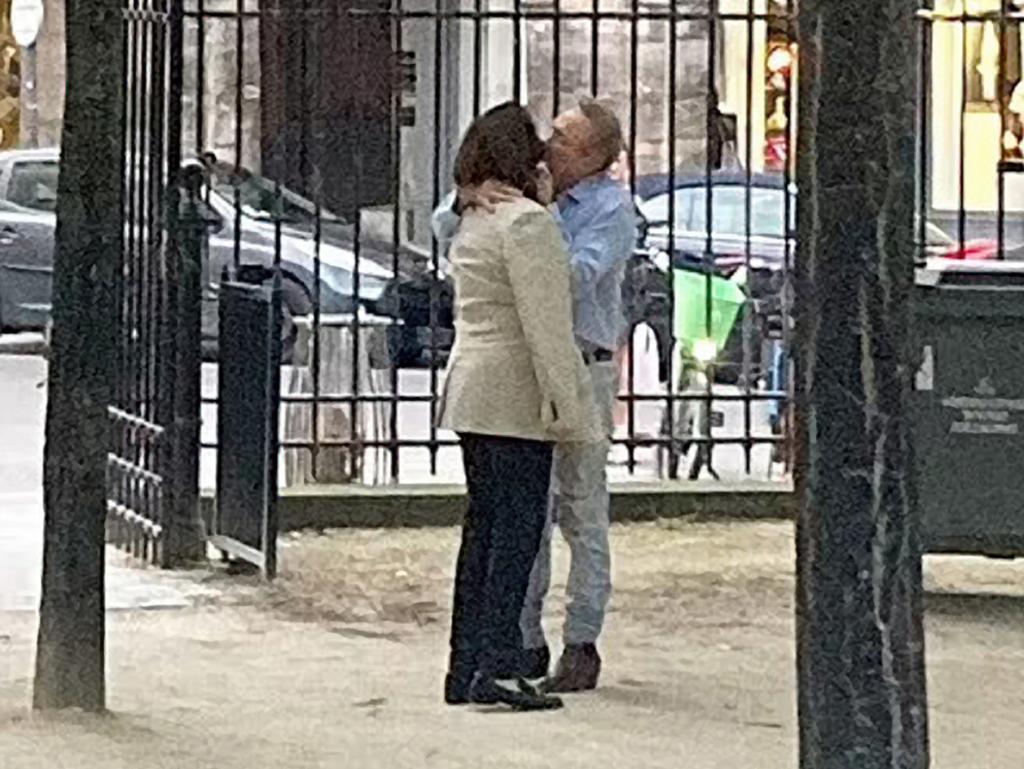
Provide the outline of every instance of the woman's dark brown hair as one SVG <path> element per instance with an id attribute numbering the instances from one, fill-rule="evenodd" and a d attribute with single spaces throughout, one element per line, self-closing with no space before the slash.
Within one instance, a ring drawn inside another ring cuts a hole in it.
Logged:
<path id="1" fill-rule="evenodd" d="M 545 157 L 545 143 L 539 138 L 535 123 L 526 109 L 512 102 L 508 102 L 488 110 L 470 125 L 456 157 L 454 177 L 458 187 L 476 186 L 490 180 L 501 182 L 521 191 L 530 199 L 537 200 L 537 166 Z"/>

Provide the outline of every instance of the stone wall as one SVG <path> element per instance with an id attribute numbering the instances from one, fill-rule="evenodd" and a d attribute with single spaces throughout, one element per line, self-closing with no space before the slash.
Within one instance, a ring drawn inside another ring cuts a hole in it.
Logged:
<path id="1" fill-rule="evenodd" d="M 230 19 L 207 19 L 204 23 L 204 81 L 202 91 L 204 126 L 202 146 L 233 161 L 235 150 L 235 98 L 237 75 L 235 52 L 236 22 Z M 56 146 L 60 140 L 65 85 L 64 0 L 47 0 L 44 22 L 37 44 L 39 133 L 39 146 Z M 259 35 L 256 19 L 249 19 L 244 23 L 242 157 L 244 165 L 259 168 Z M 196 149 L 196 109 L 201 100 L 197 77 L 198 70 L 199 28 L 196 20 L 186 21 L 184 58 L 183 143 L 186 153 Z M 235 0 L 207 0 L 206 9 L 213 11 L 234 11 L 237 7 Z M 28 110 L 22 110 L 22 138 L 27 138 L 26 118 Z"/>
<path id="2" fill-rule="evenodd" d="M 400 167 L 404 238 L 429 244 L 428 214 L 433 197 L 435 154 L 444 193 L 450 184 L 451 161 L 461 135 L 472 116 L 473 83 L 480 83 L 482 108 L 512 96 L 512 22 L 491 19 L 483 22 L 484 51 L 481 72 L 473 72 L 472 21 L 448 22 L 441 26 L 443 72 L 435 79 L 435 22 L 431 19 L 415 19 L 403 23 L 403 49 L 415 53 L 416 87 L 407 104 L 416 108 L 414 122 L 402 130 Z M 209 150 L 231 163 L 236 157 L 237 22 L 230 18 L 207 18 L 201 30 L 196 20 L 186 19 L 183 120 L 184 151 Z M 670 22 L 658 19 L 638 21 L 636 129 L 637 173 L 654 173 L 668 170 L 670 93 L 669 52 Z M 708 23 L 679 21 L 676 25 L 675 112 L 676 166 L 703 168 L 708 81 L 707 60 Z M 58 143 L 64 86 L 63 0 L 51 0 L 39 44 L 40 142 L 45 145 Z M 602 20 L 598 26 L 598 93 L 614 100 L 628 134 L 633 75 L 629 56 L 633 24 L 624 20 Z M 524 25 L 523 87 L 531 109 L 543 122 L 555 113 L 553 20 L 532 20 Z M 241 164 L 256 171 L 260 168 L 261 120 L 260 34 L 257 18 L 243 21 Z M 586 19 L 561 20 L 560 80 L 557 109 L 571 108 L 579 94 L 591 90 L 592 22 Z M 434 138 L 435 83 L 441 83 L 442 122 L 439 143 Z M 592 0 L 561 0 L 563 11 L 591 11 Z M 207 10 L 234 12 L 237 0 L 206 0 Z M 629 11 L 632 0 L 602 0 L 602 10 Z M 405 0 L 407 9 L 433 10 L 435 0 Z M 200 33 L 203 41 L 203 83 L 197 82 Z M 492 9 L 512 8 L 512 0 L 492 0 Z M 532 0 L 532 6 L 550 10 L 552 0 Z M 729 91 L 720 74 L 716 78 L 723 99 Z M 197 109 L 202 104 L 202 137 L 198 137 Z M 473 8 L 473 0 L 452 0 L 465 10 Z M 695 12 L 707 7 L 693 0 L 679 0 L 693 3 Z M 664 6 L 645 4 L 644 9 Z"/>
<path id="3" fill-rule="evenodd" d="M 237 92 L 241 86 L 242 97 L 241 128 L 242 144 L 240 154 L 241 164 L 256 172 L 260 166 L 260 42 L 258 18 L 248 17 L 242 21 L 243 44 L 242 77 L 239 83 L 236 50 L 238 23 L 234 18 L 205 18 L 201 26 L 196 19 L 186 19 L 184 38 L 183 149 L 186 154 L 197 150 L 211 151 L 224 161 L 234 163 L 236 158 Z M 237 12 L 237 0 L 206 0 L 205 9 L 209 12 Z M 203 82 L 199 83 L 199 58 L 200 38 L 203 42 Z M 197 110 L 202 105 L 202 136 L 199 142 Z M 247 4 L 248 10 L 256 10 L 257 6 L 251 2 Z"/>
<path id="4" fill-rule="evenodd" d="M 676 63 L 674 95 L 669 77 L 671 23 L 666 19 L 642 19 L 637 22 L 636 119 L 635 123 L 637 174 L 666 172 L 669 158 L 669 101 L 674 101 L 675 118 L 676 166 L 704 167 L 708 76 L 708 24 L 704 21 L 678 21 L 676 25 Z M 592 92 L 592 66 L 595 23 L 590 19 L 561 20 L 559 62 L 555 61 L 553 20 L 538 20 L 527 23 L 527 45 L 529 106 L 541 120 L 574 105 L 579 95 Z M 603 19 L 596 25 L 598 62 L 596 92 L 616 105 L 625 133 L 630 134 L 630 111 L 634 77 L 631 60 L 633 25 L 629 20 Z M 593 10 L 592 0 L 561 0 L 562 12 L 584 12 Z M 631 0 L 601 0 L 601 11 L 626 12 L 632 8 Z M 550 0 L 534 0 L 529 7 L 550 11 L 553 6 Z M 553 89 L 556 63 L 560 72 L 557 105 Z M 661 3 L 644 3 L 642 10 L 665 9 Z M 693 3 L 695 12 L 707 9 L 704 3 Z"/>

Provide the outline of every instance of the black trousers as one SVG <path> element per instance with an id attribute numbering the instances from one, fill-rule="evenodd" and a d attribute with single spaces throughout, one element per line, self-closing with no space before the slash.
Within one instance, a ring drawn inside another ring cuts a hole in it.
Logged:
<path id="1" fill-rule="evenodd" d="M 522 662 L 522 637 L 520 619 L 532 569 L 538 553 L 547 511 L 553 450 L 551 443 L 460 433 L 469 502 L 457 564 L 451 635 L 449 672 L 455 680 L 468 681 L 477 670 L 498 677 L 516 674 Z"/>

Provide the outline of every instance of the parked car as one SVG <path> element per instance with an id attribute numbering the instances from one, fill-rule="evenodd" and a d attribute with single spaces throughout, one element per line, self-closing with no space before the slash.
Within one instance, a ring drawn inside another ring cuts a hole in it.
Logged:
<path id="1" fill-rule="evenodd" d="M 640 220 L 638 254 L 649 253 L 657 271 L 644 279 L 651 285 L 668 284 L 667 269 L 685 269 L 729 277 L 742 267 L 746 270 L 745 283 L 751 311 L 750 372 L 754 379 L 768 376 L 771 363 L 768 341 L 781 333 L 786 254 L 795 252 L 797 193 L 795 185 L 787 185 L 782 174 L 737 172 L 714 172 L 709 179 L 705 174 L 654 175 L 637 178 L 635 185 L 636 204 Z M 961 259 L 988 259 L 996 257 L 996 243 L 990 240 L 970 240 L 962 246 L 931 222 L 925 223 L 924 255 L 928 258 Z M 737 322 L 731 335 L 716 359 L 716 382 L 735 385 L 743 375 L 743 323 Z M 663 373 L 669 371 L 671 336 L 662 331 L 670 322 L 664 318 L 653 326 L 658 334 Z M 667 317 L 671 303 L 666 291 L 658 310 Z M 708 228 L 709 201 L 712 225 Z"/>
<path id="2" fill-rule="evenodd" d="M 701 269 L 710 262 L 717 271 L 727 274 L 741 266 L 748 266 L 747 204 L 749 195 L 749 267 L 753 270 L 781 270 L 786 253 L 787 236 L 792 250 L 796 234 L 797 187 L 791 183 L 788 192 L 788 223 L 786 197 L 783 193 L 786 183 L 784 175 L 772 173 L 753 173 L 748 180 L 745 172 L 728 171 L 712 173 L 709 184 L 705 174 L 681 174 L 672 179 L 663 174 L 637 178 L 635 186 L 636 201 L 642 224 L 642 247 L 674 254 L 673 262 L 677 267 Z M 995 257 L 996 245 L 994 240 L 969 240 L 963 248 L 932 222 L 926 222 L 926 256 L 957 259 L 986 259 Z M 708 246 L 708 186 L 711 190 L 711 258 L 707 260 Z M 674 197 L 673 228 L 669 228 L 670 202 Z"/>
<path id="3" fill-rule="evenodd" d="M 283 279 L 282 300 L 285 357 L 289 357 L 295 337 L 293 318 L 313 312 L 318 258 L 320 311 L 325 314 L 348 314 L 358 306 L 372 308 L 392 278 L 394 254 L 391 245 L 360 237 L 358 297 L 355 284 L 356 267 L 354 226 L 328 211 L 319 211 L 319 245 L 316 236 L 318 214 L 316 204 L 262 176 L 214 162 L 205 165 L 202 195 L 204 216 L 209 228 L 203 268 L 203 350 L 208 358 L 216 354 L 218 287 L 225 268 L 234 273 L 236 245 L 242 274 L 267 279 L 275 260 L 277 230 L 280 224 L 280 260 Z M 46 327 L 50 314 L 53 248 L 59 148 L 32 150 L 0 152 L 0 327 L 6 330 L 40 330 Z M 400 274 L 412 274 L 422 269 L 424 253 L 403 245 L 399 250 Z"/>

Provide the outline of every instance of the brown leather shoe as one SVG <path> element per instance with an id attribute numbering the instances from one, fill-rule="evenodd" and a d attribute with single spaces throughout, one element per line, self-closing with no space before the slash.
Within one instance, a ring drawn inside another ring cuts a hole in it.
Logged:
<path id="1" fill-rule="evenodd" d="M 597 685 L 601 669 L 601 658 L 594 644 L 585 644 L 581 645 L 570 645 L 566 647 L 558 664 L 554 675 L 542 684 L 542 690 L 547 693 L 569 693 L 593 690 Z"/>

